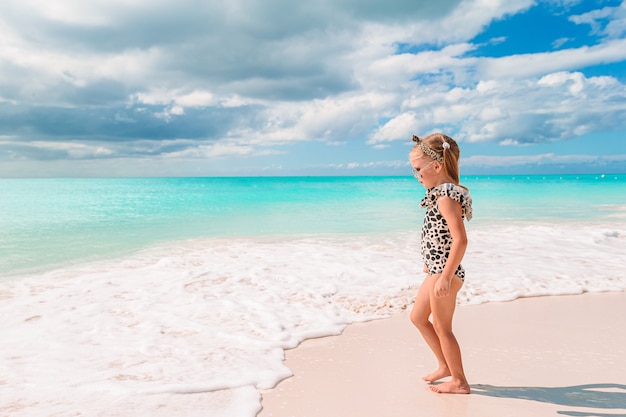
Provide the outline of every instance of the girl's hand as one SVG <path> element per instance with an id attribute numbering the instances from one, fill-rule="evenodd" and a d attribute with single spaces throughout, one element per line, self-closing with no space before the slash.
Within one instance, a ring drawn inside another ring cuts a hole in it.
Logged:
<path id="1" fill-rule="evenodd" d="M 434 288 L 434 292 L 435 296 L 439 298 L 448 296 L 450 293 L 451 279 L 447 279 L 443 275 L 439 277 L 435 283 Z"/>

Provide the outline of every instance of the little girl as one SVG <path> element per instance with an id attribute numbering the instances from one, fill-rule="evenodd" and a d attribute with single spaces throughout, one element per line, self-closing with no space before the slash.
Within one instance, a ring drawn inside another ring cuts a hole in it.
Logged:
<path id="1" fill-rule="evenodd" d="M 452 330 L 452 319 L 456 304 L 456 296 L 463 284 L 465 272 L 461 264 L 467 245 L 467 238 L 463 219 L 470 220 L 472 216 L 471 198 L 468 190 L 459 184 L 459 172 L 458 161 L 460 154 L 459 146 L 452 138 L 440 133 L 434 133 L 422 139 L 412 136 L 416 143 L 409 155 L 414 175 L 427 190 L 421 205 L 426 211 L 422 232 L 422 241 L 421 246 L 426 276 L 418 292 L 410 316 L 412 322 L 419 330 L 438 360 L 438 369 L 422 378 L 430 384 L 445 377 L 451 377 L 450 381 L 428 387 L 434 392 L 445 393 L 469 394 L 470 388 L 463 370 L 460 348 Z M 432 323 L 428 320 L 432 313 Z"/>

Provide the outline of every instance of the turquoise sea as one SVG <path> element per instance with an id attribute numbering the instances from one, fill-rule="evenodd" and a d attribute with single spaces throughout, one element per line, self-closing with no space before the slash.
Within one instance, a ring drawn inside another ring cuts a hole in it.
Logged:
<path id="1" fill-rule="evenodd" d="M 307 339 L 338 334 L 350 323 L 388 316 L 409 309 L 423 277 L 420 245 L 423 187 L 413 177 L 283 177 L 271 178 L 4 179 L 0 181 L 0 383 L 0 410 L 11 410 L 11 417 L 54 415 L 96 417 L 117 415 L 255 417 L 261 407 L 261 393 L 292 374 L 283 361 L 285 352 Z M 474 198 L 474 218 L 466 224 L 469 244 L 462 262 L 467 274 L 456 301 L 461 305 L 510 301 L 522 297 L 626 290 L 626 175 L 574 175 L 570 176 L 485 176 L 461 178 Z"/>
<path id="2" fill-rule="evenodd" d="M 80 262 L 122 255 L 157 244 L 172 241 L 211 237 L 256 236 L 282 236 L 312 234 L 351 234 L 392 232 L 420 228 L 418 205 L 424 190 L 412 177 L 259 177 L 255 178 L 130 178 L 100 179 L 0 179 L 0 278 Z M 482 176 L 462 178 L 462 183 L 471 189 L 475 207 L 475 223 L 526 222 L 549 220 L 556 222 L 584 222 L 607 219 L 623 222 L 626 211 L 626 174 L 613 175 L 524 176 Z"/>

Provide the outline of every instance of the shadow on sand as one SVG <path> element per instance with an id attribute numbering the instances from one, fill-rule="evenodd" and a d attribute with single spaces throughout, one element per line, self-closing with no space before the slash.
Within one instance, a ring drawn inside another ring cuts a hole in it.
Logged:
<path id="1" fill-rule="evenodd" d="M 562 387 L 503 387 L 479 384 L 470 386 L 473 394 L 495 397 L 530 400 L 573 407 L 581 407 L 601 409 L 613 409 L 626 411 L 626 385 L 609 383 L 611 384 L 593 384 Z M 624 413 L 620 414 L 572 411 L 559 411 L 558 414 L 577 417 L 626 417 Z"/>

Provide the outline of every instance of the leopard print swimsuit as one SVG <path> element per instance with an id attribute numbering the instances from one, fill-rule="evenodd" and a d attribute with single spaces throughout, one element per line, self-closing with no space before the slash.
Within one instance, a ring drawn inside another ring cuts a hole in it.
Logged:
<path id="1" fill-rule="evenodd" d="M 445 183 L 429 189 L 428 189 L 425 196 L 420 205 L 421 208 L 426 208 L 426 212 L 422 229 L 422 236 L 421 247 L 425 265 L 430 275 L 442 273 L 450 252 L 450 250 L 453 239 L 446 221 L 439 211 L 437 202 L 440 197 L 448 197 L 458 202 L 462 208 L 462 217 L 468 221 L 472 219 L 472 202 L 469 191 L 457 185 L 450 183 Z M 455 273 L 460 279 L 464 280 L 465 276 L 465 270 L 460 264 Z"/>

